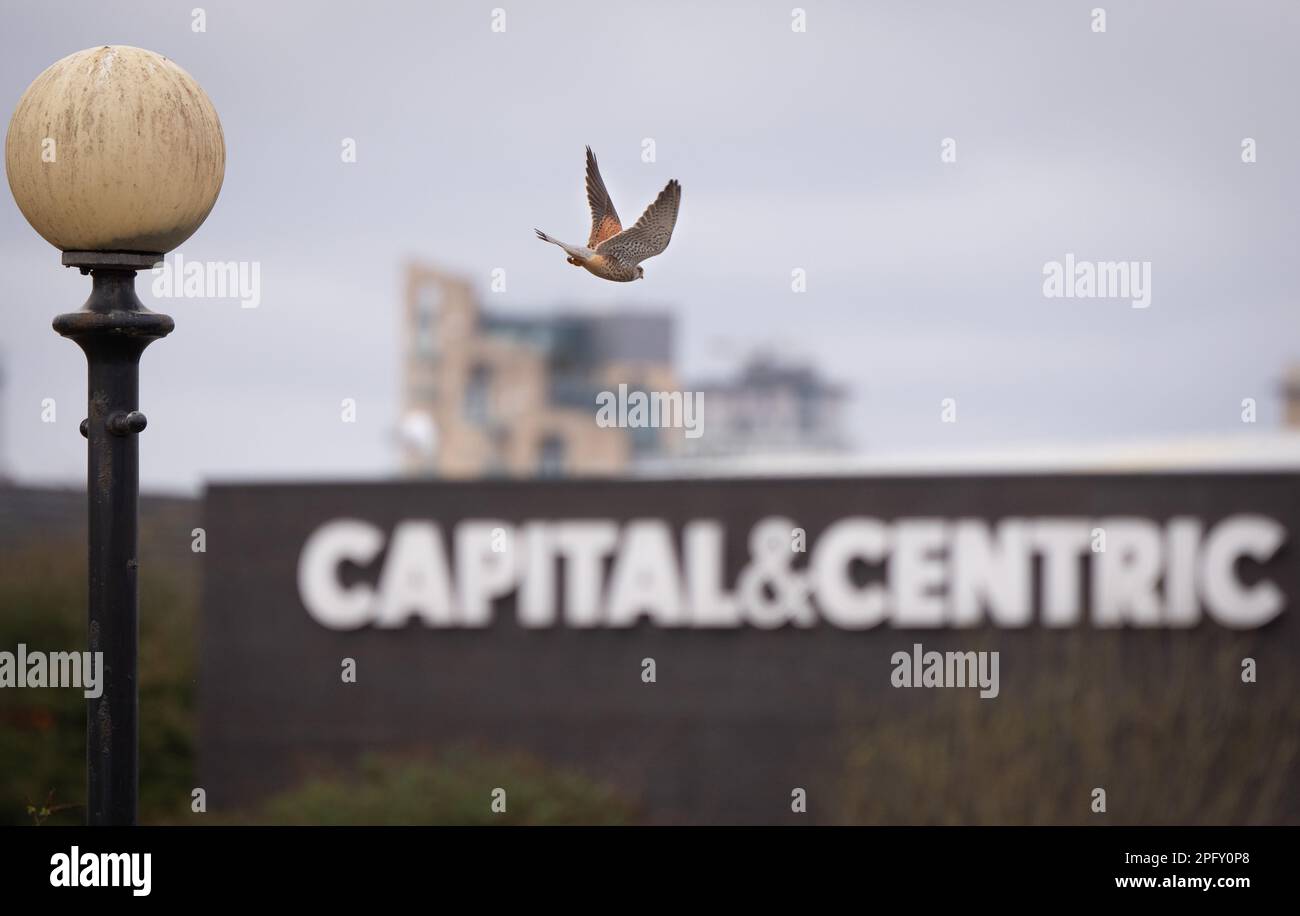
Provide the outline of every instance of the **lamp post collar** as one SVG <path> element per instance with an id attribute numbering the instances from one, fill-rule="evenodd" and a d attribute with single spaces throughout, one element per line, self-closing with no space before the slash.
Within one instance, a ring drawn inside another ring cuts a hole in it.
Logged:
<path id="1" fill-rule="evenodd" d="M 110 269 L 136 271 L 150 269 L 164 258 L 162 253 L 121 252 L 109 251 L 64 251 L 62 255 L 62 265 L 68 267 L 78 267 L 84 275 L 95 269 Z"/>

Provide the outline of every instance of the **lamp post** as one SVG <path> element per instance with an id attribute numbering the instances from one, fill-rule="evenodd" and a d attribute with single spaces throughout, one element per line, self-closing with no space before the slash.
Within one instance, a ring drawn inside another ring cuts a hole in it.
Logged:
<path id="1" fill-rule="evenodd" d="M 88 441 L 89 598 L 88 639 L 90 652 L 102 652 L 101 696 L 87 701 L 87 823 L 94 825 L 128 825 L 136 822 L 138 783 L 137 668 L 138 564 L 137 555 L 138 435 L 147 424 L 138 402 L 138 361 L 147 345 L 173 331 L 173 319 L 145 308 L 134 292 L 135 271 L 150 268 L 198 229 L 215 203 L 225 173 L 224 137 L 214 107 L 192 77 L 160 54 L 127 46 L 102 46 L 72 54 L 47 68 L 24 93 L 10 122 L 4 151 L 8 181 L 18 206 L 36 232 L 63 252 L 62 263 L 92 276 L 92 293 L 80 310 L 55 317 L 54 330 L 80 345 L 88 362 L 88 414 L 80 429 Z"/>

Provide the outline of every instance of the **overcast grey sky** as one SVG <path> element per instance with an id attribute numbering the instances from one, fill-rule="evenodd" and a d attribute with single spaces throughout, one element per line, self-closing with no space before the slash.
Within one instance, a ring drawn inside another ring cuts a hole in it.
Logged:
<path id="1" fill-rule="evenodd" d="M 190 488 L 212 478 L 383 475 L 395 471 L 401 264 L 415 256 L 474 277 L 490 308 L 670 306 L 679 317 L 679 355 L 686 376 L 719 373 L 756 345 L 811 359 L 855 391 L 850 427 L 863 450 L 957 448 L 1242 432 L 1241 399 L 1259 400 L 1261 432 L 1278 425 L 1277 377 L 1300 352 L 1300 299 L 1295 267 L 1300 216 L 1299 3 L 1282 0 L 1231 2 L 836 2 L 805 0 L 807 33 L 791 31 L 791 2 L 411 2 L 407 3 L 43 2 L 4 4 L 0 88 L 5 120 L 30 81 L 55 59 L 96 44 L 134 44 L 168 55 L 200 81 L 221 115 L 229 156 L 223 193 L 207 223 L 179 250 L 186 259 L 260 261 L 262 305 L 245 311 L 235 300 L 153 300 L 142 274 L 141 298 L 176 318 L 177 332 L 144 355 L 142 477 L 146 487 Z M 0 268 L 3 278 L 3 462 L 19 480 L 79 482 L 83 477 L 84 361 L 79 349 L 50 330 L 50 318 L 83 302 L 89 288 L 27 224 L 7 193 L 0 205 Z M 683 182 L 682 214 L 669 252 L 646 264 L 646 282 L 612 285 L 573 269 L 531 233 L 535 225 L 569 241 L 583 238 L 582 145 L 592 144 L 621 215 L 631 220 L 671 176 Z M 1116 300 L 1043 298 L 1043 264 L 1069 252 L 1084 260 L 1151 260 L 1153 304 L 1143 311 Z M 340 423 L 339 401 L 357 398 L 358 423 Z M 940 423 L 940 401 L 957 398 L 958 423 Z M 487 292 L 494 267 L 507 270 L 507 293 Z M 1258 162 L 1241 163 L 1241 138 L 1256 138 Z M 56 398 L 58 422 L 41 423 L 41 400 Z M 807 293 L 790 292 L 793 267 L 807 270 Z M 940 162 L 941 140 L 957 140 L 957 162 Z M 1107 8 L 1106 33 L 1092 32 L 1091 9 Z M 357 162 L 341 162 L 342 138 L 356 138 Z M 206 10 L 206 33 L 191 31 L 191 9 Z M 493 8 L 506 9 L 506 32 L 490 31 Z M 657 162 L 640 161 L 645 137 L 656 140 Z"/>

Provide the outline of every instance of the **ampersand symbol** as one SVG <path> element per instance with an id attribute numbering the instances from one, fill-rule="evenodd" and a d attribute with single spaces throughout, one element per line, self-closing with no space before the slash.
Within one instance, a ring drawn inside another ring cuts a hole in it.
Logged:
<path id="1" fill-rule="evenodd" d="M 792 568 L 795 553 L 792 549 L 792 532 L 797 526 L 789 519 L 773 517 L 760 521 L 750 532 L 749 543 L 751 562 L 741 573 L 737 581 L 737 596 L 751 623 L 761 628 L 776 628 L 790 621 L 802 626 L 810 626 L 816 621 L 809 597 L 809 588 L 804 576 Z"/>

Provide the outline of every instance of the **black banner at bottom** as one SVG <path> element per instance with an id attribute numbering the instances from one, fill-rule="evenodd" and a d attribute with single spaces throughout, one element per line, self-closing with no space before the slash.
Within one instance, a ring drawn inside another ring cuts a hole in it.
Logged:
<path id="1" fill-rule="evenodd" d="M 923 890 L 928 902 L 937 897 L 1018 898 L 1044 892 L 1125 897 L 1184 900 L 1193 895 L 1226 904 L 1251 891 L 1285 892 L 1296 880 L 1291 870 L 1297 834 L 1294 828 L 672 828 L 419 828 L 178 828 L 92 829 L 43 828 L 0 831 L 5 890 L 10 897 L 32 895 L 133 898 L 214 902 L 273 899 L 281 894 L 336 901 L 349 895 L 477 888 L 495 894 L 515 888 L 544 898 L 604 899 L 603 888 L 650 898 L 680 890 L 694 897 L 710 888 L 734 894 L 851 889 L 855 893 Z"/>

